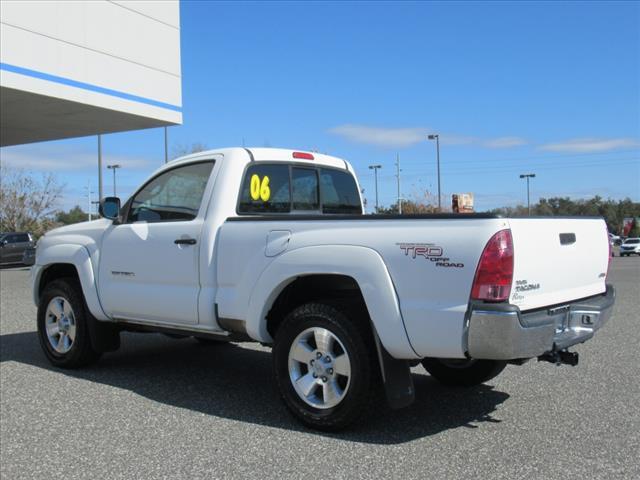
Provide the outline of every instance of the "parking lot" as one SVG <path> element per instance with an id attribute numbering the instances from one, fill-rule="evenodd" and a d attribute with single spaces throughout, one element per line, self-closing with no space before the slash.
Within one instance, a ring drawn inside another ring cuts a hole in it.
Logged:
<path id="1" fill-rule="evenodd" d="M 76 372 L 52 369 L 41 352 L 35 332 L 35 308 L 32 303 L 27 268 L 1 270 L 0 341 L 0 450 L 2 479 L 37 478 L 221 478 L 242 477 L 293 478 L 640 478 L 640 311 L 640 258 L 614 258 L 610 278 L 619 293 L 613 320 L 593 340 L 575 349 L 581 354 L 579 367 L 558 366 L 532 361 L 520 367 L 510 366 L 490 384 L 470 389 L 444 388 L 418 367 L 414 369 L 417 401 L 407 409 L 386 413 L 357 428 L 336 435 L 305 430 L 291 418 L 280 401 L 271 377 L 271 360 L 268 349 L 250 344 L 203 346 L 190 339 L 175 340 L 158 334 L 123 334 L 121 350 L 104 356 L 97 365 Z"/>

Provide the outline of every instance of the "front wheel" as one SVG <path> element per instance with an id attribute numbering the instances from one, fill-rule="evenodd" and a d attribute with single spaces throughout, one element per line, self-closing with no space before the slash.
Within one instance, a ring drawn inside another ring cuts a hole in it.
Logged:
<path id="1" fill-rule="evenodd" d="M 453 386 L 475 386 L 490 380 L 500 374 L 506 366 L 506 362 L 502 361 L 488 360 L 464 359 L 448 359 L 426 358 L 422 360 L 423 367 L 434 377 L 443 384 Z"/>
<path id="2" fill-rule="evenodd" d="M 91 315 L 85 307 L 84 298 L 78 281 L 68 278 L 53 281 L 45 287 L 40 299 L 37 315 L 37 327 L 39 340 L 42 348 L 49 361 L 56 366 L 63 368 L 75 368 L 90 364 L 98 359 L 101 355 L 93 348 L 88 328 L 88 315 Z"/>
<path id="3" fill-rule="evenodd" d="M 372 336 L 367 321 L 359 311 L 326 303 L 309 303 L 296 308 L 285 318 L 276 335 L 273 351 L 274 371 L 277 384 L 285 404 L 292 413 L 307 426 L 322 430 L 334 431 L 342 429 L 355 422 L 375 405 L 379 383 L 372 343 Z"/>

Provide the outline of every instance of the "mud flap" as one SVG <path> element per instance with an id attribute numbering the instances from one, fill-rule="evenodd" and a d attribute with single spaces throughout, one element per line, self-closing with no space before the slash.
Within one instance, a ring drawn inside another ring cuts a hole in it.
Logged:
<path id="1" fill-rule="evenodd" d="M 376 331 L 372 325 L 385 392 L 388 404 L 393 409 L 399 409 L 411 405 L 415 399 L 415 391 L 408 361 L 395 359 L 389 354 L 381 343 Z"/>
<path id="2" fill-rule="evenodd" d="M 87 310 L 87 322 L 91 343 L 93 347 L 97 352 L 102 353 L 110 352 L 118 350 L 120 347 L 120 330 L 109 322 L 99 321 Z"/>

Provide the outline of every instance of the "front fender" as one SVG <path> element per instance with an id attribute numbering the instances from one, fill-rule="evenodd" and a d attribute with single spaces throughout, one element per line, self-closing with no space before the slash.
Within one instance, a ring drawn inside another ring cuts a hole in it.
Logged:
<path id="1" fill-rule="evenodd" d="M 89 309 L 93 316 L 100 320 L 110 320 L 103 310 L 100 303 L 95 280 L 94 271 L 89 253 L 85 247 L 81 245 L 67 244 L 56 244 L 37 251 L 37 263 L 32 268 L 32 288 L 34 301 L 37 307 L 39 300 L 39 291 L 40 279 L 47 268 L 55 264 L 69 264 L 74 266 L 77 272 L 86 302 Z"/>
<path id="2" fill-rule="evenodd" d="M 393 357 L 399 359 L 414 359 L 418 357 L 410 344 L 404 325 L 397 296 L 391 278 L 382 258 L 376 251 L 365 247 L 338 245 L 304 247 L 286 252 L 273 261 L 261 274 L 255 284 L 250 298 L 246 321 L 247 332 L 251 337 L 270 344 L 273 340 L 267 330 L 266 317 L 274 302 L 285 287 L 299 277 L 317 274 L 332 274 L 348 276 L 354 279 L 360 288 L 370 316 L 382 344 Z"/>

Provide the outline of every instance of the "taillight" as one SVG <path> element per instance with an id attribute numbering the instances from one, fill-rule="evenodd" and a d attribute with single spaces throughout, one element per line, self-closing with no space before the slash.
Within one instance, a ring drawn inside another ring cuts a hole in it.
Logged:
<path id="1" fill-rule="evenodd" d="M 300 159 L 314 160 L 314 156 L 310 153 L 304 152 L 293 152 L 293 158 Z"/>
<path id="2" fill-rule="evenodd" d="M 482 253 L 476 272 L 473 284 L 471 297 L 475 300 L 481 300 L 493 302 L 499 302 L 507 300 L 509 298 L 513 275 L 514 254 L 512 237 L 510 229 L 506 229 L 498 232 L 489 240 Z"/>

